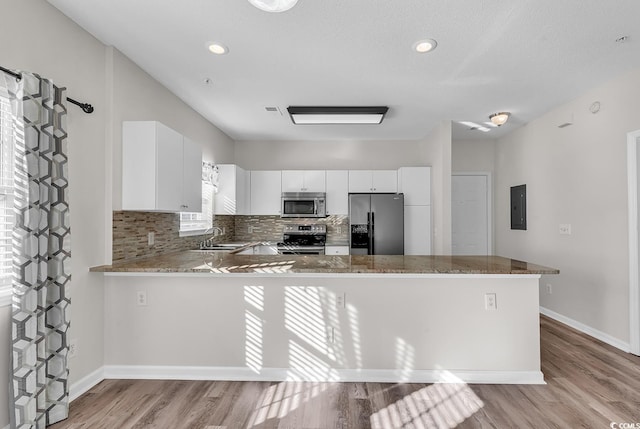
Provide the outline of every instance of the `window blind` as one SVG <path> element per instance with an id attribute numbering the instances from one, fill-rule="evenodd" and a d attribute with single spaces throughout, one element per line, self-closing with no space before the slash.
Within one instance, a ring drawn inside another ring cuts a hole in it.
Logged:
<path id="1" fill-rule="evenodd" d="M 12 233 L 14 220 L 13 205 L 14 176 L 13 171 L 14 160 L 13 159 L 13 148 L 14 144 L 13 139 L 12 123 L 9 100 L 0 88 L 0 207 L 0 288 L 6 289 L 11 286 L 12 270 Z"/>

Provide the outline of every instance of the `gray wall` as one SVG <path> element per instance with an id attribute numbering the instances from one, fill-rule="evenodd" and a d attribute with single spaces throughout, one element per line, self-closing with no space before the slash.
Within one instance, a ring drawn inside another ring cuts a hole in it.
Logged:
<path id="1" fill-rule="evenodd" d="M 498 141 L 496 148 L 495 220 L 497 253 L 558 268 L 562 273 L 558 276 L 542 277 L 540 297 L 542 306 L 575 320 L 623 342 L 629 343 L 629 314 L 627 182 L 626 133 L 640 129 L 640 69 L 598 87 L 533 121 Z M 509 227 L 509 187 L 521 184 L 527 184 L 528 231 L 511 231 Z M 559 235 L 559 224 L 572 224 L 572 235 Z M 592 114 L 588 107 L 595 101 L 602 103 L 600 113 Z M 573 125 L 562 129 L 557 126 L 573 114 Z M 552 295 L 546 292 L 546 283 L 552 284 Z"/>
<path id="2" fill-rule="evenodd" d="M 489 172 L 494 173 L 495 169 L 495 148 L 496 142 L 493 140 L 454 140 L 452 144 L 452 172 Z"/>
<path id="3" fill-rule="evenodd" d="M 75 106 L 68 105 L 70 199 L 72 230 L 72 284 L 69 291 L 72 300 L 70 338 L 78 342 L 77 356 L 70 361 L 70 381 L 72 385 L 102 367 L 104 363 L 104 336 L 103 275 L 89 273 L 87 268 L 109 262 L 111 255 L 111 222 L 113 206 L 120 206 L 120 124 L 123 119 L 151 119 L 161 121 L 203 145 L 206 158 L 222 162 L 233 162 L 233 142 L 225 135 L 118 52 L 105 46 L 43 0 L 2 0 L 3 22 L 0 28 L 1 51 L 0 66 L 35 72 L 68 88 L 68 96 L 94 105 L 96 111 L 89 116 Z M 0 309 L 0 339 L 5 342 L 10 332 L 9 307 Z M 0 385 L 8 386 L 8 362 L 5 355 L 0 360 Z M 0 428 L 9 423 L 7 401 L 0 396 Z"/>

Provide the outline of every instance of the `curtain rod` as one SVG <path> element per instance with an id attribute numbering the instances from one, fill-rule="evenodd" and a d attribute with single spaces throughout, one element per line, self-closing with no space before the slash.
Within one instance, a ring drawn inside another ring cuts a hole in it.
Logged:
<path id="1" fill-rule="evenodd" d="M 82 103 L 74 99 L 67 97 L 67 101 L 80 107 L 84 112 L 89 114 L 94 111 L 93 105 L 86 103 Z M 22 79 L 22 75 L 20 73 L 16 73 L 1 66 L 0 65 L 0 70 L 16 78 L 18 81 Z"/>

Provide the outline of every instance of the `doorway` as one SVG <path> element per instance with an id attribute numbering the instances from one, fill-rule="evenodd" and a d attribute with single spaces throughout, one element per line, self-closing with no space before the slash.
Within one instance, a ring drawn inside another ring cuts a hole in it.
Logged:
<path id="1" fill-rule="evenodd" d="M 452 192 L 451 200 L 452 222 L 452 255 L 492 255 L 492 195 L 491 174 L 487 172 L 475 172 L 473 173 L 453 173 L 451 186 Z"/>
<path id="2" fill-rule="evenodd" d="M 627 134 L 627 154 L 628 186 L 629 234 L 629 265 L 630 269 L 629 278 L 629 289 L 630 305 L 629 311 L 630 317 L 630 352 L 636 355 L 640 355 L 640 264 L 639 258 L 640 254 L 639 250 L 640 236 L 639 218 L 638 213 L 639 209 L 638 204 L 640 200 L 640 129 Z"/>

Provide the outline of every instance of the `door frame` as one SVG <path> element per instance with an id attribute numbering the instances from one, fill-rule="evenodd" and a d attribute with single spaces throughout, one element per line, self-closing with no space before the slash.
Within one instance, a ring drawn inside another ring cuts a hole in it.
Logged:
<path id="1" fill-rule="evenodd" d="M 632 132 L 627 133 L 627 160 L 628 182 L 628 221 L 629 265 L 629 294 L 630 352 L 636 355 L 640 355 L 640 266 L 638 258 L 639 256 L 639 227 L 638 204 L 639 200 L 638 175 L 638 156 L 640 153 L 640 129 Z"/>
<path id="2" fill-rule="evenodd" d="M 459 172 L 452 172 L 452 176 L 485 176 L 487 180 L 487 241 L 488 245 L 487 252 L 488 255 L 493 255 L 493 207 L 493 190 L 492 173 L 487 171 L 463 171 Z"/>

